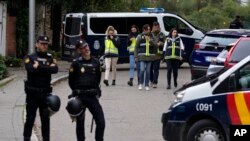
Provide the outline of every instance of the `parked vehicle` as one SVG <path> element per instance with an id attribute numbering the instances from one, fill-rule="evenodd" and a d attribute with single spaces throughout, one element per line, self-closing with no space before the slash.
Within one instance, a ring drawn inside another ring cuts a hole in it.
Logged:
<path id="1" fill-rule="evenodd" d="M 192 82 L 185 85 L 174 93 L 176 97 L 175 101 L 162 116 L 163 129 L 162 130 L 163 138 L 168 141 L 205 141 L 209 140 L 218 141 L 230 141 L 230 129 L 245 125 L 249 125 L 250 121 L 249 103 L 250 99 L 250 55 L 229 69 L 224 69 L 214 74 L 193 80 Z M 236 141 L 232 137 L 231 141 Z"/>
<path id="2" fill-rule="evenodd" d="M 148 24 L 152 25 L 155 20 L 159 22 L 162 32 L 167 36 L 169 32 L 173 27 L 177 27 L 178 32 L 185 46 L 185 55 L 184 60 L 187 62 L 192 51 L 196 40 L 200 40 L 204 35 L 203 30 L 196 27 L 178 15 L 171 13 L 166 13 L 161 9 L 142 9 L 141 12 L 130 12 L 96 13 L 70 13 L 66 14 L 63 23 L 62 53 L 62 59 L 66 60 L 71 59 L 75 57 L 75 53 L 74 49 L 76 41 L 80 39 L 85 39 L 89 43 L 92 55 L 96 56 L 100 55 L 104 46 L 104 42 L 105 30 L 109 25 L 113 25 L 117 31 L 121 41 L 121 45 L 119 48 L 119 63 L 125 62 L 129 62 L 129 53 L 127 50 L 127 37 L 130 30 L 131 25 L 134 24 L 138 26 L 141 29 L 144 24 Z"/>
<path id="3" fill-rule="evenodd" d="M 210 75 L 218 72 L 222 69 L 224 68 L 224 64 L 229 51 L 230 51 L 230 50 L 235 44 L 236 43 L 232 43 L 230 44 L 223 49 L 217 57 L 213 60 L 211 60 L 211 62 L 207 70 L 207 71 L 206 75 Z"/>
<path id="4" fill-rule="evenodd" d="M 239 39 L 236 43 L 230 50 L 226 58 L 224 65 L 226 68 L 230 68 L 231 67 L 242 60 L 247 56 L 250 54 L 250 37 L 243 37 Z"/>
<path id="5" fill-rule="evenodd" d="M 195 46 L 191 56 L 190 64 L 191 74 L 191 80 L 196 79 L 205 75 L 206 75 L 207 70 L 212 60 L 216 60 L 215 59 L 224 48 L 228 45 L 235 42 L 241 37 L 248 36 L 246 35 L 250 34 L 250 30 L 240 29 L 216 29 L 218 30 L 213 30 L 206 33 L 205 37 L 197 44 L 195 44 Z"/>

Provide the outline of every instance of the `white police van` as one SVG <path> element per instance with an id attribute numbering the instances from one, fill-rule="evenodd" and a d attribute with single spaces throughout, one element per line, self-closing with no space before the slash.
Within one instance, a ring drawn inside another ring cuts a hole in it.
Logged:
<path id="1" fill-rule="evenodd" d="M 230 141 L 235 141 L 236 137 L 231 134 L 235 126 L 240 127 L 250 125 L 250 55 L 228 70 L 226 68 L 215 74 L 200 78 L 191 82 L 191 83 L 185 85 L 175 92 L 176 100 L 162 116 L 163 132 L 163 138 L 168 141 Z M 237 140 L 245 141 L 242 138 Z"/>
<path id="2" fill-rule="evenodd" d="M 104 46 L 104 38 L 106 29 L 109 25 L 113 25 L 117 31 L 119 36 L 121 40 L 121 45 L 119 48 L 119 62 L 127 62 L 129 57 L 126 44 L 129 31 L 130 31 L 131 25 L 135 24 L 139 27 L 141 31 L 143 25 L 148 24 L 152 26 L 153 22 L 158 21 L 160 25 L 162 32 L 168 35 L 169 31 L 175 26 L 178 30 L 180 36 L 181 36 L 186 48 L 185 50 L 187 54 L 185 58 L 188 61 L 189 56 L 191 53 L 196 40 L 200 40 L 204 35 L 201 29 L 197 28 L 187 21 L 178 15 L 170 13 L 164 13 L 164 9 L 160 8 L 152 9 L 143 8 L 145 9 L 141 9 L 141 12 L 127 12 L 105 13 L 70 13 L 66 14 L 63 23 L 63 29 L 62 52 L 62 58 L 70 58 L 74 57 L 74 48 L 76 41 L 82 38 L 86 40 L 90 45 L 91 50 L 92 54 L 96 56 L 100 55 Z"/>

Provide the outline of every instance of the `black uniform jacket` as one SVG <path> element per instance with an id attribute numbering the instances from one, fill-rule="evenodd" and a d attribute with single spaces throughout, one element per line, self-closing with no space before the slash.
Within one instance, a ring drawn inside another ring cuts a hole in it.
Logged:
<path id="1" fill-rule="evenodd" d="M 48 53 L 41 53 L 37 52 L 29 55 L 26 55 L 24 58 L 25 67 L 27 71 L 27 79 L 28 85 L 32 87 L 43 88 L 49 88 L 50 86 L 51 78 L 51 74 L 54 74 L 58 72 L 58 67 L 55 59 L 53 59 L 52 55 Z M 35 61 L 36 61 L 39 63 L 38 68 L 34 68 L 33 66 Z M 51 64 L 55 64 L 55 66 L 51 66 Z"/>
<path id="2" fill-rule="evenodd" d="M 80 90 L 99 89 L 99 87 L 101 79 L 101 71 L 100 64 L 98 60 L 94 58 L 92 58 L 89 60 L 87 60 L 83 59 L 85 58 L 79 57 L 72 62 L 69 72 L 69 85 L 72 90 L 80 89 Z"/>

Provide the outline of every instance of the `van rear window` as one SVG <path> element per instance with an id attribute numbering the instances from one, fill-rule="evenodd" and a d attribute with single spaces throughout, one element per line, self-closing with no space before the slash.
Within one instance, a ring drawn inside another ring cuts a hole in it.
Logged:
<path id="1" fill-rule="evenodd" d="M 66 18 L 65 29 L 65 34 L 68 35 L 79 35 L 80 33 L 81 22 L 81 18 L 77 18 L 70 17 Z"/>
<path id="2" fill-rule="evenodd" d="M 90 28 L 94 33 L 98 33 L 101 34 L 105 33 L 107 27 L 110 25 L 115 26 L 113 27 L 117 30 L 118 34 L 128 34 L 130 30 L 131 25 L 133 25 L 134 24 L 138 26 L 140 31 L 142 30 L 142 26 L 145 24 L 150 24 L 148 25 L 152 26 L 153 22 L 158 20 L 157 19 L 156 17 L 120 17 L 114 17 L 102 18 L 92 17 L 94 18 L 90 18 Z"/>

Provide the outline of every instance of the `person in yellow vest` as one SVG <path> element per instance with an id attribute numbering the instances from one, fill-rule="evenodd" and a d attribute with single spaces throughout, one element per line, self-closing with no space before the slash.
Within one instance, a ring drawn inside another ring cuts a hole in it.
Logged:
<path id="1" fill-rule="evenodd" d="M 109 81 L 108 83 L 109 78 L 110 68 L 112 65 L 112 85 L 116 85 L 116 69 L 118 58 L 118 48 L 120 44 L 120 41 L 118 35 L 117 37 L 117 32 L 113 26 L 108 26 L 107 30 L 106 31 L 106 36 L 104 41 L 105 47 L 104 56 L 105 54 L 105 66 L 106 64 L 105 77 L 103 83 L 107 86 L 109 86 Z"/>
<path id="2" fill-rule="evenodd" d="M 131 30 L 128 36 L 127 43 L 129 54 L 129 64 L 130 62 L 129 78 L 130 78 L 128 82 L 127 83 L 129 86 L 133 86 L 133 80 L 134 76 L 135 64 L 137 69 L 138 84 L 139 82 L 139 66 L 138 64 L 140 63 L 135 62 L 134 53 L 136 43 L 136 39 L 139 33 L 139 30 L 137 26 L 136 25 L 132 25 L 131 28 Z"/>
<path id="3" fill-rule="evenodd" d="M 157 53 L 154 61 L 152 62 L 150 72 L 150 81 L 152 85 L 153 88 L 157 88 L 158 80 L 159 73 L 160 63 L 163 57 L 163 48 L 165 40 L 165 36 L 163 32 L 161 32 L 160 26 L 158 22 L 154 22 L 152 27 L 152 31 L 151 32 L 154 40 L 157 44 Z"/>
<path id="4" fill-rule="evenodd" d="M 146 23 L 143 27 L 143 33 L 139 35 L 138 35 L 136 44 L 135 49 L 135 60 L 139 62 L 140 68 L 139 83 L 139 87 L 137 88 L 141 91 L 145 80 L 145 88 L 148 92 L 150 90 L 149 85 L 150 76 L 150 72 L 151 62 L 155 59 L 155 55 L 157 50 L 156 44 L 153 39 L 151 32 L 150 26 L 147 24 Z M 146 70 L 146 77 L 144 80 L 144 74 Z"/>
<path id="5" fill-rule="evenodd" d="M 174 86 L 177 87 L 177 83 L 178 71 L 180 61 L 184 60 L 183 59 L 182 57 L 184 53 L 184 46 L 182 41 L 178 33 L 176 28 L 172 28 L 170 32 L 168 37 L 167 37 L 165 42 L 164 45 L 163 51 L 164 51 L 167 67 L 167 85 L 168 83 L 167 89 L 171 89 L 171 80 L 172 70 L 173 72 L 174 82 Z"/>

